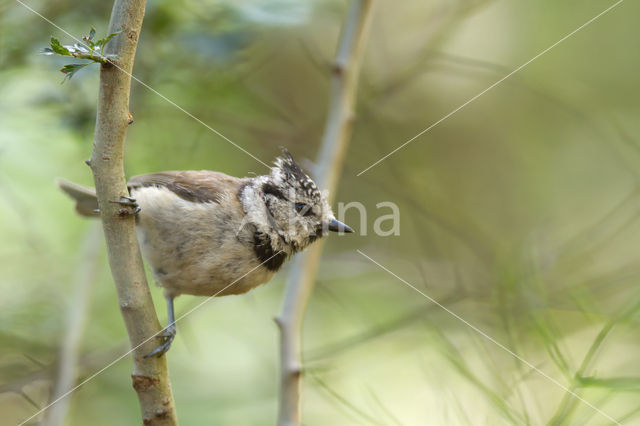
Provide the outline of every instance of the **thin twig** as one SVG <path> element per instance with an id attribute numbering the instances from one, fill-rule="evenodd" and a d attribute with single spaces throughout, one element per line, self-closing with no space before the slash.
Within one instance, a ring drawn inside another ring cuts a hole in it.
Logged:
<path id="1" fill-rule="evenodd" d="M 349 9 L 333 67 L 332 94 L 315 176 L 320 187 L 329 190 L 330 194 L 334 194 L 338 177 L 340 173 L 354 118 L 354 104 L 359 72 L 359 67 L 367 36 L 367 32 L 371 16 L 372 0 L 352 0 Z M 301 420 L 300 411 L 300 377 L 302 369 L 301 350 L 301 330 L 305 311 L 314 283 L 319 259 L 324 245 L 320 241 L 294 262 L 288 282 L 282 311 L 276 321 L 280 329 L 281 359 L 281 381 L 278 425 L 283 426 L 299 425 Z"/>
<path id="2" fill-rule="evenodd" d="M 52 405 L 46 413 L 45 426 L 60 426 L 64 424 L 69 405 L 69 398 L 60 398 L 72 388 L 77 376 L 78 350 L 89 309 L 91 294 L 95 279 L 101 244 L 98 227 L 93 224 L 86 234 L 74 282 L 74 293 L 68 307 L 68 322 L 63 339 L 62 337 L 55 381 L 53 385 L 53 391 L 50 397 L 50 401 L 61 400 L 56 404 Z"/>
<path id="3" fill-rule="evenodd" d="M 134 226 L 134 216 L 123 214 L 122 208 L 113 202 L 128 194 L 124 172 L 124 148 L 127 128 L 130 123 L 129 100 L 133 63 L 144 16 L 145 0 L 115 0 L 112 10 L 109 33 L 123 31 L 108 43 L 104 53 L 113 57 L 115 66 L 108 64 L 101 65 L 100 86 L 96 123 L 94 147 L 90 163 L 93 174 L 106 242 L 108 255 L 121 311 L 127 330 L 131 346 L 136 349 L 133 353 L 133 386 L 137 393 L 145 425 L 177 425 L 177 420 L 168 372 L 166 357 L 152 357 L 144 359 L 144 355 L 151 352 L 158 342 L 151 339 L 145 344 L 140 344 L 161 330 L 147 283 Z"/>

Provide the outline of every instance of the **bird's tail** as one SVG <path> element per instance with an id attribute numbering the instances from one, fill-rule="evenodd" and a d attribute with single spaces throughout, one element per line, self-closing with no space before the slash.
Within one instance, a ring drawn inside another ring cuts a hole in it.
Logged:
<path id="1" fill-rule="evenodd" d="M 83 216 L 94 217 L 99 217 L 100 215 L 95 190 L 91 188 L 84 187 L 63 179 L 58 178 L 56 182 L 60 189 L 72 198 L 76 203 L 75 208 L 77 213 Z"/>

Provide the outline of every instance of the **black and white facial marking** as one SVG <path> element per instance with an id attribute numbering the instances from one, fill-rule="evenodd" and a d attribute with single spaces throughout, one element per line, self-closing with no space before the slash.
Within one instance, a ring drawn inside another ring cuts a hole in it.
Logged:
<path id="1" fill-rule="evenodd" d="M 261 241 L 269 239 L 274 251 L 282 250 L 288 255 L 302 250 L 321 236 L 329 223 L 335 218 L 324 194 L 320 192 L 315 183 L 295 162 L 287 151 L 283 150 L 283 156 L 277 159 L 269 175 L 261 176 L 254 179 L 252 183 L 243 190 L 241 198 L 249 222 L 257 228 L 257 232 L 261 233 Z"/>
<path id="2" fill-rule="evenodd" d="M 289 255 L 283 251 L 275 250 L 273 247 L 272 241 L 268 234 L 257 231 L 253 235 L 254 251 L 259 261 L 269 270 L 276 271 L 280 268 Z"/>

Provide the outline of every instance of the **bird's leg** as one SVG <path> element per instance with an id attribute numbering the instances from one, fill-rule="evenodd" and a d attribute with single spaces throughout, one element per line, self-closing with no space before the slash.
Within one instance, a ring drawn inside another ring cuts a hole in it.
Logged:
<path id="1" fill-rule="evenodd" d="M 135 198 L 131 197 L 123 196 L 117 201 L 110 200 L 110 204 L 111 203 L 119 204 L 125 208 L 120 209 L 118 213 L 121 216 L 135 215 L 141 211 L 141 209 L 138 204 Z"/>
<path id="2" fill-rule="evenodd" d="M 154 356 L 160 357 L 168 351 L 175 336 L 177 331 L 176 330 L 175 322 L 173 296 L 169 296 L 165 296 L 167 305 L 168 317 L 168 326 L 160 333 L 156 337 L 163 339 L 162 343 L 151 352 L 143 357 L 147 358 Z"/>

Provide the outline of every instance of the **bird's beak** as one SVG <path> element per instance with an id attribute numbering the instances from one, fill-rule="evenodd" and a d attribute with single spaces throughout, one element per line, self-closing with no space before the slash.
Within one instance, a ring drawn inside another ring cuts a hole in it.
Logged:
<path id="1" fill-rule="evenodd" d="M 335 219 L 333 219 L 329 222 L 328 229 L 329 231 L 336 232 L 352 233 L 354 232 L 352 228 L 351 228 L 345 224 Z"/>

